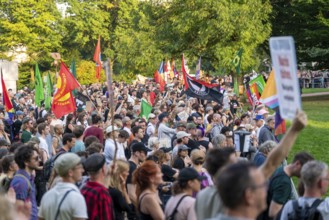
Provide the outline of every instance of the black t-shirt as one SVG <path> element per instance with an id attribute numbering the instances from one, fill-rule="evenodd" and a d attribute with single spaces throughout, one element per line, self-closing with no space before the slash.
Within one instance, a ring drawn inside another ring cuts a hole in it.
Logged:
<path id="1" fill-rule="evenodd" d="M 193 151 L 195 149 L 199 149 L 199 145 L 198 142 L 191 139 L 190 138 L 187 144 L 187 147 L 191 148 L 188 150 L 189 156 L 192 150 Z"/>
<path id="2" fill-rule="evenodd" d="M 161 170 L 163 174 L 163 181 L 167 182 L 171 182 L 175 181 L 175 178 L 173 177 L 176 173 L 176 170 L 173 169 L 169 166 L 165 164 L 164 163 L 161 167 Z"/>
<path id="3" fill-rule="evenodd" d="M 123 212 L 128 212 L 128 213 L 132 212 L 133 208 L 133 205 L 127 203 L 122 193 L 117 189 L 109 187 L 109 191 L 113 202 L 114 213 L 115 217 L 116 220 L 124 220 L 125 218 L 125 213 Z"/>
<path id="4" fill-rule="evenodd" d="M 197 142 L 200 144 L 198 145 L 201 145 L 206 148 L 207 152 L 209 148 L 209 144 L 210 142 L 205 140 L 201 140 Z"/>
<path id="5" fill-rule="evenodd" d="M 174 160 L 173 167 L 174 168 L 179 169 L 180 170 L 184 168 L 185 168 L 185 164 L 183 159 L 179 157 L 178 157 Z"/>
<path id="6" fill-rule="evenodd" d="M 127 184 L 132 184 L 132 176 L 133 172 L 137 169 L 137 164 L 136 164 L 132 161 L 128 161 L 129 163 L 129 174 L 126 181 Z"/>

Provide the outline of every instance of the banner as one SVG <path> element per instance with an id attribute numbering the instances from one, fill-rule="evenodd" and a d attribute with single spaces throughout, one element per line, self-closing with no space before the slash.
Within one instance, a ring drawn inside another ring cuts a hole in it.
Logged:
<path id="1" fill-rule="evenodd" d="M 257 88 L 260 94 L 262 94 L 263 91 L 265 86 L 265 82 L 262 75 L 258 75 L 256 78 L 252 79 L 249 83 L 249 85 L 256 84 L 257 86 Z"/>
<path id="2" fill-rule="evenodd" d="M 82 106 L 86 106 L 86 102 L 90 100 L 89 99 L 88 96 L 87 96 L 82 93 L 78 91 L 77 91 L 75 96 L 76 106 L 78 107 Z"/>

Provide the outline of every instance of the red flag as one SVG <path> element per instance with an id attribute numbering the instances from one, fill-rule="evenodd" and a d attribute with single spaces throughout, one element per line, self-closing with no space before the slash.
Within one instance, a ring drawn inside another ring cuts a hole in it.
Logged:
<path id="1" fill-rule="evenodd" d="M 76 79 L 74 77 L 63 62 L 61 62 L 61 66 L 57 83 L 57 87 L 58 89 L 54 95 L 52 106 L 52 110 L 54 114 L 57 118 L 59 118 L 69 113 L 71 113 L 75 111 L 76 110 L 76 106 L 75 101 L 72 94 L 72 91 L 80 86 Z"/>
<path id="2" fill-rule="evenodd" d="M 1 71 L 1 81 L 3 98 L 3 103 L 5 107 L 6 112 L 11 112 L 13 113 L 14 111 L 13 106 L 9 97 L 3 77 L 2 68 Z"/>
<path id="3" fill-rule="evenodd" d="M 101 57 L 100 39 L 100 37 L 99 35 L 98 41 L 96 46 L 94 55 L 93 59 L 96 63 L 96 78 L 99 79 L 100 79 L 100 73 L 102 68 Z"/>
<path id="4" fill-rule="evenodd" d="M 158 71 L 158 69 L 154 74 L 154 78 L 157 83 L 159 83 L 160 87 L 160 91 L 163 92 L 166 84 L 164 80 L 160 75 Z"/>

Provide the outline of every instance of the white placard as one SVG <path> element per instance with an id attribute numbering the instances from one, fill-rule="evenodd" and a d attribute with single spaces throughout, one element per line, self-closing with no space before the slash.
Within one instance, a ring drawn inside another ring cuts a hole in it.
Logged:
<path id="1" fill-rule="evenodd" d="M 235 150 L 236 152 L 240 152 L 241 151 L 240 146 L 240 135 L 238 134 L 234 134 L 234 138 Z"/>
<path id="2" fill-rule="evenodd" d="M 291 119 L 291 120 L 295 117 L 297 110 L 301 110 L 301 102 L 300 91 L 297 74 L 297 67 L 295 47 L 293 38 L 289 36 L 285 37 L 274 37 L 270 38 L 270 48 L 273 68 L 274 68 L 278 99 L 279 100 L 280 112 L 281 117 L 285 119 Z"/>

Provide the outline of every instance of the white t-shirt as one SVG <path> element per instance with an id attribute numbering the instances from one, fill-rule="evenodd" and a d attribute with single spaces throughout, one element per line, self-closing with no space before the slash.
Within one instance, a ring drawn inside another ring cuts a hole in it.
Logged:
<path id="1" fill-rule="evenodd" d="M 63 198 L 66 192 L 72 189 L 74 190 L 67 194 L 61 205 L 59 214 L 57 219 L 66 220 L 70 220 L 74 218 L 78 218 L 87 219 L 88 217 L 86 204 L 84 198 L 77 187 L 71 183 L 67 183 L 61 182 L 56 184 L 54 188 L 51 189 L 43 196 L 38 214 L 38 217 L 45 219 L 55 219 L 59 204 Z"/>
<path id="2" fill-rule="evenodd" d="M 41 148 L 47 153 L 48 158 L 50 158 L 49 152 L 48 145 L 45 139 L 41 136 L 39 136 L 40 143 L 39 146 Z"/>
<path id="3" fill-rule="evenodd" d="M 104 155 L 106 159 L 106 163 L 108 164 L 114 159 L 115 145 L 114 141 L 111 139 L 106 139 L 105 144 L 104 151 Z M 117 142 L 117 144 L 118 150 L 116 155 L 117 159 L 126 159 L 123 145 L 121 143 Z"/>

